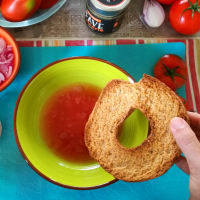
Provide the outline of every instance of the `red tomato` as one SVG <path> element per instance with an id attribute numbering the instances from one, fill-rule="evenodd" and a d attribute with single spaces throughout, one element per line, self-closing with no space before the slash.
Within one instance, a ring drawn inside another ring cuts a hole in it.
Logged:
<path id="1" fill-rule="evenodd" d="M 187 69 L 184 61 L 179 57 L 175 55 L 171 54 L 161 57 L 159 60 L 156 64 L 154 68 L 154 74 L 156 78 L 157 78 L 163 82 L 167 85 L 173 90 L 175 90 L 180 87 L 185 83 L 187 75 Z"/>
<path id="2" fill-rule="evenodd" d="M 1 12 L 3 17 L 9 21 L 17 22 L 18 21 L 22 21 L 32 16 L 36 11 L 39 7 L 41 2 L 41 0 L 2 0 L 1 7 Z"/>
<path id="3" fill-rule="evenodd" d="M 173 3 L 173 2 L 177 0 L 156 0 L 162 4 L 168 5 Z"/>
<path id="4" fill-rule="evenodd" d="M 179 1 L 175 1 L 173 5 L 171 6 L 169 14 L 169 20 L 171 24 L 172 27 L 179 33 L 187 35 L 194 34 L 200 31 L 200 0 L 177 0 Z"/>
<path id="5" fill-rule="evenodd" d="M 42 9 L 47 9 L 51 7 L 59 1 L 57 0 L 42 0 L 40 7 Z"/>

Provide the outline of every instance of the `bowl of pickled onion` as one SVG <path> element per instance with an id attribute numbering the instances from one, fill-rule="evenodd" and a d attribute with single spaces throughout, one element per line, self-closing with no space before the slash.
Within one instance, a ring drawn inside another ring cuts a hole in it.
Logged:
<path id="1" fill-rule="evenodd" d="M 12 36 L 4 29 L 1 26 L 0 28 L 0 91 L 4 90 L 8 85 L 10 85 L 16 76 L 18 72 L 20 64 L 20 54 L 18 46 L 16 42 Z"/>

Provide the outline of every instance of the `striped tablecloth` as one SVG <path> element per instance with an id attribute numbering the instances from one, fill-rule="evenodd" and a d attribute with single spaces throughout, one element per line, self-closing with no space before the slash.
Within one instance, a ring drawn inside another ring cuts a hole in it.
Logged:
<path id="1" fill-rule="evenodd" d="M 156 43 L 177 42 L 181 42 L 185 43 L 186 47 L 186 61 L 188 72 L 188 78 L 186 84 L 186 97 L 191 109 L 200 113 L 200 39 L 145 39 L 141 39 L 137 38 L 139 39 L 124 39 L 102 40 L 66 40 L 62 39 L 58 40 L 49 39 L 45 40 L 18 40 L 18 43 L 20 47 L 34 47 L 67 46 L 80 46 L 103 45 L 113 45 L 134 44 L 141 44 Z"/>

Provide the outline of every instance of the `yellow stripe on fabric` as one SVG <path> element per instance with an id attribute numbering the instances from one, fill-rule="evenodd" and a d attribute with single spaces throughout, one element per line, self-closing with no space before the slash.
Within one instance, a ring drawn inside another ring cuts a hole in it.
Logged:
<path id="1" fill-rule="evenodd" d="M 54 40 L 54 45 L 52 45 L 56 47 L 59 46 L 58 40 Z"/>
<path id="2" fill-rule="evenodd" d="M 62 44 L 62 43 L 59 39 L 58 41 L 58 45 L 61 46 Z"/>
<path id="3" fill-rule="evenodd" d="M 96 40 L 94 40 L 93 43 L 95 45 L 100 45 L 100 41 Z"/>
<path id="4" fill-rule="evenodd" d="M 194 111 L 197 111 L 195 99 L 194 90 L 192 82 L 192 78 L 190 70 L 189 57 L 189 47 L 188 40 L 186 40 L 186 51 L 187 61 L 187 65 L 188 77 L 190 88 L 192 100 L 193 105 L 194 109 Z"/>
<path id="5" fill-rule="evenodd" d="M 105 43 L 105 45 L 110 45 L 110 41 L 108 40 L 106 40 Z"/>
<path id="6" fill-rule="evenodd" d="M 160 43 L 167 43 L 167 40 L 163 39 L 158 39 L 157 42 Z"/>
<path id="7" fill-rule="evenodd" d="M 63 41 L 61 40 L 59 40 L 59 46 L 63 46 Z"/>
<path id="8" fill-rule="evenodd" d="M 151 44 L 153 42 L 149 39 L 144 39 L 144 43 L 147 44 Z"/>
<path id="9" fill-rule="evenodd" d="M 161 40 L 160 39 L 156 39 L 155 41 L 154 39 L 154 43 L 161 43 Z"/>
<path id="10" fill-rule="evenodd" d="M 44 46 L 47 47 L 49 46 L 49 41 L 47 40 L 44 41 Z"/>
<path id="11" fill-rule="evenodd" d="M 158 39 L 154 38 L 156 39 L 144 39 L 144 43 L 146 44 L 159 43 L 167 43 L 167 40 L 165 39 Z"/>

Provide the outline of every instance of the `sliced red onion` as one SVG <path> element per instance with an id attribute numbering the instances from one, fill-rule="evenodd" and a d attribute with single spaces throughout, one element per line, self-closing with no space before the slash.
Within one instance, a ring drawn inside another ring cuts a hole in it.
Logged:
<path id="1" fill-rule="evenodd" d="M 14 64 L 14 56 L 13 52 L 12 47 L 11 45 L 6 45 L 6 43 L 4 39 L 2 38 L 0 38 L 0 84 L 10 77 L 12 73 Z"/>
<path id="2" fill-rule="evenodd" d="M 0 72 L 0 84 L 5 81 L 5 77 L 4 74 Z"/>
<path id="3" fill-rule="evenodd" d="M 2 38 L 0 38 L 0 54 L 4 51 L 6 47 L 6 43 L 4 39 Z"/>
<path id="4" fill-rule="evenodd" d="M 12 46 L 11 45 L 7 45 L 7 49 L 8 49 L 12 50 Z"/>
<path id="5" fill-rule="evenodd" d="M 7 79 L 11 76 L 12 72 L 12 68 L 13 70 L 12 66 L 9 66 L 8 69 L 8 73 L 7 71 L 6 77 Z"/>
<path id="6" fill-rule="evenodd" d="M 0 64 L 0 72 L 4 74 L 8 71 L 8 64 Z"/>
<path id="7" fill-rule="evenodd" d="M 5 65 L 3 64 L 11 63 L 12 62 L 14 58 L 14 54 L 13 53 L 10 53 L 7 55 L 7 59 L 6 60 L 1 62 L 0 60 L 0 65 Z"/>
<path id="8" fill-rule="evenodd" d="M 6 59 L 5 55 L 1 54 L 3 55 L 0 54 L 0 61 L 2 62 L 6 60 Z"/>
<path id="9" fill-rule="evenodd" d="M 14 48 L 10 47 L 10 45 L 6 47 L 5 51 L 5 55 L 10 54 L 8 53 L 13 53 L 13 49 Z"/>

